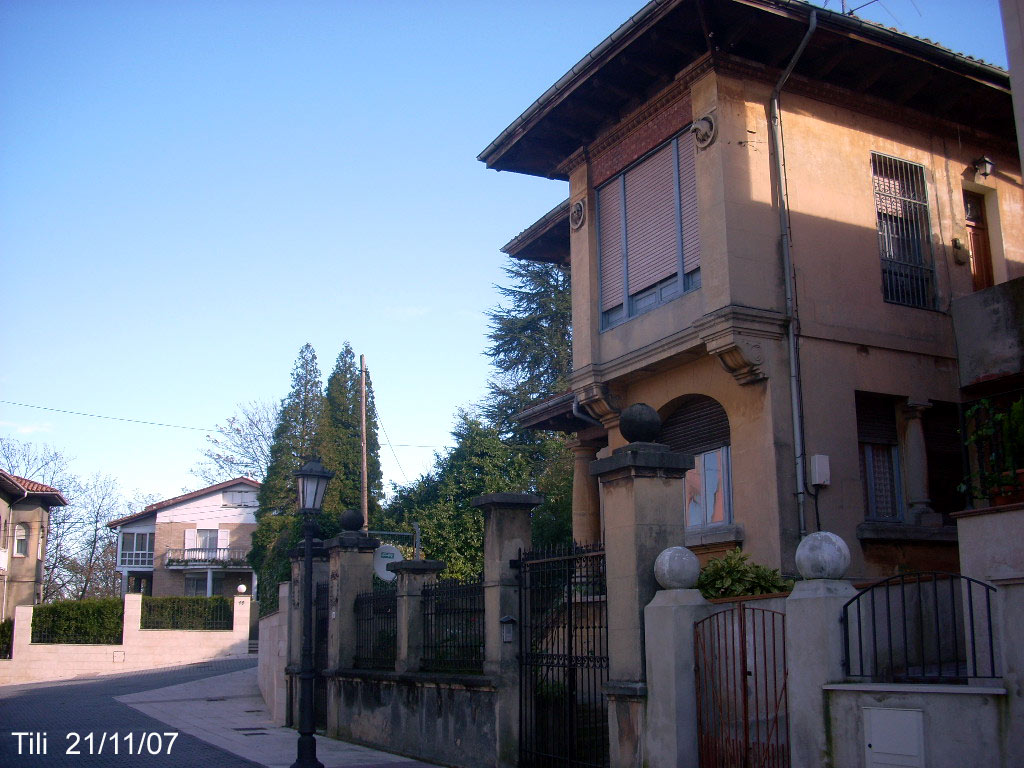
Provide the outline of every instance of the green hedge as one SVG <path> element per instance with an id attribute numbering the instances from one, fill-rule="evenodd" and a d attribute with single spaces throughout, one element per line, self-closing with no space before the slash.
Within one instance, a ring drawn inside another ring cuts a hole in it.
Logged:
<path id="1" fill-rule="evenodd" d="M 141 629 L 210 630 L 231 630 L 233 626 L 233 601 L 222 596 L 206 597 L 158 597 L 142 596 Z"/>
<path id="2" fill-rule="evenodd" d="M 13 634 L 13 618 L 8 618 L 0 623 L 0 659 L 10 659 L 12 654 Z"/>
<path id="3" fill-rule="evenodd" d="M 31 633 L 33 643 L 108 644 L 121 644 L 123 627 L 123 601 L 119 598 L 106 598 L 75 601 L 64 601 L 34 606 Z"/>

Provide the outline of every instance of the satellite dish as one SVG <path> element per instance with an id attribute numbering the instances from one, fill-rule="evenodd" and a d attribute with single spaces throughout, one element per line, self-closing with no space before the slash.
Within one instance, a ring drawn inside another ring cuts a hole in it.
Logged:
<path id="1" fill-rule="evenodd" d="M 385 544 L 376 549 L 373 556 L 373 569 L 377 577 L 387 582 L 393 581 L 397 576 L 395 573 L 387 570 L 387 564 L 393 562 L 398 562 L 404 559 L 400 551 L 396 546 Z"/>

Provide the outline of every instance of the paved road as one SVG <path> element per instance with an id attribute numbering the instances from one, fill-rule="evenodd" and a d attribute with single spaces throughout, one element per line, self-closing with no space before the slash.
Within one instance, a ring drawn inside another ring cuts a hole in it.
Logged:
<path id="1" fill-rule="evenodd" d="M 178 731 L 118 701 L 114 697 L 187 682 L 249 668 L 255 665 L 255 658 L 206 662 L 169 670 L 129 673 L 89 679 L 0 687 L 0 766 L 54 768 L 127 768 L 137 766 L 152 768 L 258 768 L 256 764 L 184 733 L 179 733 L 168 755 L 166 746 L 169 739 L 163 739 L 164 747 L 160 754 L 127 755 L 125 734 L 133 733 L 133 751 L 137 753 L 141 734 L 174 732 Z M 18 754 L 18 739 L 10 734 L 17 731 L 46 732 L 48 751 L 46 755 L 28 755 L 28 738 L 22 738 L 22 754 Z M 83 736 L 93 733 L 92 752 L 98 751 L 103 733 L 108 735 L 101 754 L 90 754 L 89 741 L 78 742 L 79 755 L 65 754 L 75 739 L 67 740 L 71 731 Z M 111 734 L 119 733 L 119 754 L 112 754 Z M 147 746 L 157 748 L 157 741 L 150 737 Z"/>

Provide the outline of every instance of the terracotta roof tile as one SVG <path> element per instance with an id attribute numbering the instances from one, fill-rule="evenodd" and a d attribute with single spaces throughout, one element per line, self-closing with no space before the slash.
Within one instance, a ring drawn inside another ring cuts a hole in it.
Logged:
<path id="1" fill-rule="evenodd" d="M 142 519 L 154 514 L 161 509 L 206 495 L 240 483 L 248 485 L 255 489 L 261 488 L 261 483 L 250 478 L 239 477 L 149 505 L 139 512 L 107 523 L 108 527 L 113 528 Z"/>

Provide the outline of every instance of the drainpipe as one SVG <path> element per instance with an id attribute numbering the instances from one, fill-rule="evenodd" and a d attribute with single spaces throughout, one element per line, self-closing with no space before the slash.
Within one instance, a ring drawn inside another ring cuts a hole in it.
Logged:
<path id="1" fill-rule="evenodd" d="M 794 460 L 796 476 L 796 491 L 800 539 L 807 535 L 805 513 L 806 486 L 804 460 L 803 421 L 803 408 L 798 353 L 795 298 L 789 228 L 789 211 L 786 193 L 786 178 L 782 152 L 783 140 L 779 112 L 779 98 L 781 92 L 807 45 L 817 26 L 816 10 L 811 9 L 808 29 L 771 94 L 769 107 L 772 149 L 775 166 L 779 207 L 779 219 L 785 290 L 785 310 L 790 370 L 789 379 L 793 424 Z"/>
<path id="2" fill-rule="evenodd" d="M 572 411 L 573 416 L 580 420 L 593 426 L 604 428 L 602 423 L 585 412 L 581 408 L 578 395 L 573 398 Z"/>

